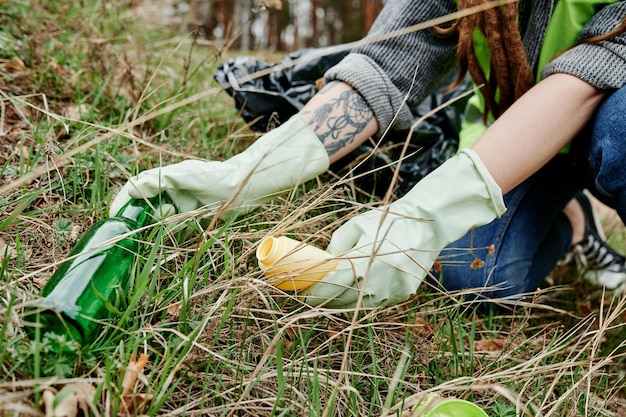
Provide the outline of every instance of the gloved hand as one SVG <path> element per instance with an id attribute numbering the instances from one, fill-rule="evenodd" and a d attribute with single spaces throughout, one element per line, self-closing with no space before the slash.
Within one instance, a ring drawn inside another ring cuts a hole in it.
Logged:
<path id="1" fill-rule="evenodd" d="M 353 218 L 336 230 L 327 249 L 332 255 L 345 257 L 334 270 L 301 294 L 305 302 L 314 306 L 322 304 L 331 308 L 351 308 L 356 305 L 359 295 L 359 290 L 363 292 L 363 307 L 398 304 L 414 294 L 443 248 L 460 238 L 472 228 L 487 224 L 504 213 L 505 209 L 501 191 L 475 152 L 468 149 L 462 151 L 417 183 L 409 193 L 391 204 Z"/>
<path id="2" fill-rule="evenodd" d="M 326 171 L 329 166 L 329 157 L 324 147 L 318 138 L 300 115 L 295 115 L 282 125 L 262 136 L 243 152 L 223 162 L 211 161 L 188 160 L 175 164 L 145 171 L 128 181 L 111 204 L 109 215 L 114 216 L 125 203 L 132 198 L 151 198 L 165 191 L 179 212 L 191 211 L 214 203 L 216 210 L 224 202 L 236 196 L 225 213 L 231 214 L 236 210 L 240 212 L 250 211 L 279 193 L 317 176 Z"/>

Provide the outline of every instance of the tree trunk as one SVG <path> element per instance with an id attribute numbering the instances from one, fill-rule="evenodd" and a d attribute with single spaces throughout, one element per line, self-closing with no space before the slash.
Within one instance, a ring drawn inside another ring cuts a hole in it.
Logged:
<path id="1" fill-rule="evenodd" d="M 218 15 L 217 19 L 222 30 L 222 39 L 228 39 L 230 29 L 229 25 L 230 21 L 229 17 L 228 0 L 214 0 L 217 4 L 217 15 Z"/>
<path id="2" fill-rule="evenodd" d="M 310 5 L 311 8 L 310 11 L 311 36 L 308 39 L 306 45 L 308 47 L 319 47 L 319 38 L 320 34 L 319 29 L 319 24 L 317 14 L 318 9 L 321 5 L 321 0 L 311 0 Z"/>
<path id="3" fill-rule="evenodd" d="M 274 51 L 279 49 L 280 43 L 280 30 L 281 12 L 273 9 L 268 9 L 268 24 L 267 31 L 268 35 L 267 44 L 269 49 Z"/>
<path id="4" fill-rule="evenodd" d="M 382 0 L 362 0 L 363 22 L 362 32 L 362 36 L 365 36 L 371 27 L 374 21 L 378 14 L 381 10 L 383 6 Z"/>
<path id="5" fill-rule="evenodd" d="M 242 0 L 238 11 L 239 21 L 242 26 L 241 29 L 241 40 L 240 44 L 242 50 L 251 50 L 253 46 L 252 41 L 252 22 L 254 17 L 251 12 L 253 5 L 252 0 Z"/>
<path id="6" fill-rule="evenodd" d="M 293 35 L 294 36 L 292 48 L 293 50 L 297 50 L 301 48 L 300 30 L 300 26 L 305 23 L 301 22 L 302 19 L 298 15 L 298 8 L 296 4 L 289 14 L 288 22 L 292 23 L 294 28 Z"/>

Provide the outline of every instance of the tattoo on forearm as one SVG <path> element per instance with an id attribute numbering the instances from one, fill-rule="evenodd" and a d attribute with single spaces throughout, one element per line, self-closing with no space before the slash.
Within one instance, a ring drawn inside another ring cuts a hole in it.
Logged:
<path id="1" fill-rule="evenodd" d="M 302 112 L 309 115 L 311 126 L 324 145 L 329 155 L 333 155 L 350 143 L 354 141 L 356 135 L 362 131 L 372 119 L 373 113 L 368 105 L 361 95 L 352 89 L 341 93 L 337 98 L 331 99 L 325 104 L 316 108 L 311 111 Z M 318 95 L 324 94 L 326 90 L 321 90 Z"/>

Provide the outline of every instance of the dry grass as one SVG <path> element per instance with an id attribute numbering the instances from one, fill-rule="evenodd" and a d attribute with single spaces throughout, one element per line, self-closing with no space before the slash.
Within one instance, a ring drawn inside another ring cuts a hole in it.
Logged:
<path id="1" fill-rule="evenodd" d="M 118 3 L 80 8 L 39 1 L 34 11 L 20 2 L 13 3 L 1 17 L 3 40 L 13 47 L 0 59 L 0 128 L 3 140 L 0 149 L 0 247 L 2 254 L 0 265 L 0 415 L 44 416 L 50 398 L 61 399 L 70 389 L 80 414 L 105 415 L 318 416 L 411 415 L 412 406 L 429 393 L 472 400 L 494 416 L 626 416 L 624 384 L 624 318 L 626 299 L 586 285 L 568 266 L 554 272 L 555 284 L 531 294 L 521 303 L 493 300 L 511 308 L 478 310 L 460 294 L 449 294 L 424 285 L 419 294 L 399 306 L 371 311 L 336 311 L 310 308 L 264 281 L 253 257 L 258 241 L 267 233 L 283 233 L 325 248 L 332 232 L 352 211 L 365 209 L 354 183 L 340 180 L 303 186 L 245 217 L 194 234 L 167 234 L 167 228 L 155 227 L 147 234 L 127 312 L 104 326 L 96 344 L 79 349 L 68 343 L 69 353 L 54 354 L 44 340 L 32 341 L 25 332 L 30 319 L 26 308 L 36 302 L 39 289 L 76 241 L 77 236 L 106 214 L 105 208 L 126 178 L 138 170 L 192 156 L 221 159 L 243 148 L 255 137 L 238 118 L 229 99 L 212 83 L 209 76 L 219 59 L 212 48 L 194 46 L 190 39 L 164 38 L 163 32 L 138 32 L 137 18 Z M 202 218 L 200 211 L 166 220 L 171 223 Z"/>

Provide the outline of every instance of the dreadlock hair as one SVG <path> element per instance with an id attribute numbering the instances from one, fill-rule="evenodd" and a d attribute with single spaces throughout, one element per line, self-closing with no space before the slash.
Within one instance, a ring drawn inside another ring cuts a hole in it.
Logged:
<path id="1" fill-rule="evenodd" d="M 535 82 L 532 70 L 527 57 L 517 25 L 518 2 L 501 5 L 497 7 L 485 6 L 482 11 L 459 18 L 448 28 L 435 28 L 438 33 L 447 35 L 457 31 L 458 35 L 457 57 L 459 66 L 459 71 L 456 79 L 449 88 L 451 89 L 460 84 L 468 72 L 484 96 L 486 107 L 483 117 L 485 121 L 490 111 L 496 119 L 521 96 L 533 86 Z M 480 30 L 485 37 L 491 54 L 490 70 L 488 78 L 481 67 L 474 50 L 473 35 L 475 30 Z M 458 0 L 458 11 L 473 7 L 488 4 L 490 0 Z M 499 97 L 496 101 L 496 90 Z"/>
<path id="2" fill-rule="evenodd" d="M 458 0 L 458 11 L 482 5 L 482 11 L 458 18 L 450 28 L 436 27 L 435 30 L 442 35 L 448 35 L 458 31 L 457 57 L 459 65 L 459 70 L 456 80 L 448 87 L 449 91 L 460 84 L 468 72 L 482 93 L 486 104 L 483 119 L 486 120 L 490 112 L 497 118 L 536 83 L 525 51 L 517 24 L 519 2 L 508 3 L 493 7 L 488 0 Z M 473 36 L 475 30 L 480 30 L 486 38 L 491 55 L 489 78 L 485 74 L 475 54 Z M 606 34 L 579 40 L 569 49 L 581 44 L 595 43 L 609 39 L 626 32 L 626 17 L 615 29 Z M 500 96 L 496 101 L 496 90 Z"/>

